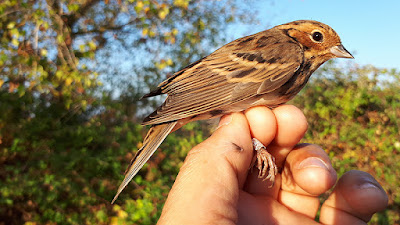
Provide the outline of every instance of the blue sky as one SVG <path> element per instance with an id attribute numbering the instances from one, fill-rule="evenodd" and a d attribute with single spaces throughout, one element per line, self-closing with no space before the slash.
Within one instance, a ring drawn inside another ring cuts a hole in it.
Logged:
<path id="1" fill-rule="evenodd" d="M 257 1 L 258 16 L 260 20 L 260 24 L 255 26 L 245 27 L 246 32 L 239 31 L 234 34 L 235 38 L 248 34 L 257 32 L 276 25 L 300 19 L 310 19 L 319 21 L 330 25 L 341 37 L 343 45 L 355 56 L 354 62 L 361 65 L 370 64 L 378 67 L 393 68 L 400 69 L 400 1 L 347 0 L 326 1 L 320 0 L 275 0 L 273 4 L 269 1 Z"/>

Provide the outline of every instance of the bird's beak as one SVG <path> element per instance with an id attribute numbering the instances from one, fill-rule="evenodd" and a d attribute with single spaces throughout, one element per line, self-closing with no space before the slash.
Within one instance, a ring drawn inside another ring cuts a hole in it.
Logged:
<path id="1" fill-rule="evenodd" d="M 339 58 L 354 58 L 344 47 L 344 46 L 340 44 L 340 45 L 335 46 L 330 48 L 330 52 L 334 55 Z"/>

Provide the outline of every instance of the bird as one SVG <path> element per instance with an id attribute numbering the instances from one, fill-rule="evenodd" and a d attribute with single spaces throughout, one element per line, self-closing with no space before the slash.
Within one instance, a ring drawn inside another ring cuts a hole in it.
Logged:
<path id="1" fill-rule="evenodd" d="M 111 204 L 113 204 L 123 190 L 153 154 L 171 131 L 175 128 L 192 121 L 209 119 L 219 117 L 230 113 L 243 111 L 254 106 L 265 106 L 273 108 L 283 104 L 292 99 L 306 84 L 312 73 L 328 60 L 334 58 L 354 58 L 350 52 L 343 46 L 340 37 L 329 25 L 313 20 L 299 20 L 276 26 L 270 29 L 237 39 L 221 47 L 209 55 L 183 68 L 159 84 L 156 89 L 142 97 L 147 98 L 167 93 L 167 97 L 162 105 L 144 119 L 142 125 L 152 125 L 143 141 L 143 145 L 136 153 L 126 171 L 125 176 Z M 253 143 L 256 153 L 257 168 L 259 169 L 259 177 L 273 181 L 277 171 L 274 159 L 257 139 L 253 139 Z"/>

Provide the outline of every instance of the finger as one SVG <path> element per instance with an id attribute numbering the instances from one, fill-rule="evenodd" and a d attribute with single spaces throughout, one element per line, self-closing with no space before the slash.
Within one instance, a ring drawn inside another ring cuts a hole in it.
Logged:
<path id="1" fill-rule="evenodd" d="M 369 174 L 365 172 L 352 170 L 346 173 L 341 177 L 332 193 L 322 206 L 321 211 L 320 221 L 325 224 L 367 224 L 373 214 L 386 208 L 388 203 L 388 197 L 386 193 L 379 183 Z"/>
<path id="2" fill-rule="evenodd" d="M 170 222 L 173 224 L 190 224 L 190 218 L 199 218 L 199 212 L 208 211 L 213 212 L 217 215 L 226 215 L 232 218 L 237 217 L 236 212 L 236 208 L 239 191 L 239 185 L 243 185 L 252 159 L 253 153 L 251 138 L 248 124 L 245 116 L 241 113 L 234 113 L 221 119 L 219 128 L 206 140 L 192 149 L 187 156 L 174 184 L 170 192 L 164 207 L 161 218 L 163 222 Z M 198 223 L 206 223 L 206 221 L 195 221 Z M 179 221 L 175 220 L 179 217 Z M 204 215 L 208 217 L 211 215 Z"/>
<path id="3" fill-rule="evenodd" d="M 273 112 L 275 115 L 277 123 L 277 128 L 276 135 L 272 143 L 267 147 L 275 157 L 277 165 L 280 167 L 282 167 L 287 155 L 295 145 L 299 143 L 302 138 L 307 130 L 308 126 L 307 120 L 301 110 L 296 107 L 292 105 L 284 105 L 274 109 Z"/>
<path id="4" fill-rule="evenodd" d="M 250 109 L 245 112 L 246 117 L 249 122 L 250 128 L 252 132 L 252 136 L 261 141 L 264 145 L 268 145 L 267 150 L 275 157 L 277 166 L 282 168 L 286 157 L 289 152 L 299 141 L 304 135 L 307 129 L 307 122 L 302 112 L 296 107 L 289 105 L 284 105 L 272 110 L 273 114 L 271 116 L 271 111 L 265 107 L 255 107 Z M 279 178 L 279 173 L 276 177 L 276 181 L 274 186 L 270 188 L 271 183 L 258 178 L 257 172 L 253 172 L 248 175 L 248 181 L 247 179 L 245 190 L 253 194 L 267 195 L 276 199 L 280 187 Z M 277 127 L 274 132 L 271 128 L 275 123 Z M 271 138 L 275 138 L 272 141 Z"/>
<path id="5" fill-rule="evenodd" d="M 275 177 L 275 181 L 273 186 L 271 188 L 271 182 L 267 180 L 267 181 L 263 180 L 258 177 L 258 172 L 255 168 L 251 168 L 249 173 L 248 174 L 247 179 L 243 188 L 243 191 L 253 195 L 263 196 L 267 196 L 275 200 L 279 197 L 278 196 L 281 186 L 281 175 L 279 172 Z"/>
<path id="6" fill-rule="evenodd" d="M 238 208 L 238 220 L 236 224 L 242 225 L 253 224 L 288 224 L 315 225 L 320 224 L 315 221 L 304 215 L 298 213 L 284 206 L 274 199 L 266 196 L 256 196 L 243 191 L 241 191 L 239 199 Z"/>
<path id="7" fill-rule="evenodd" d="M 330 159 L 323 149 L 316 145 L 308 144 L 298 144 L 289 154 L 286 161 L 283 173 L 282 189 L 290 192 L 307 195 L 317 196 L 332 188 L 336 181 L 337 177 L 336 173 L 330 162 Z"/>
<path id="8" fill-rule="evenodd" d="M 317 196 L 332 188 L 336 181 L 337 177 L 336 173 L 331 164 L 328 156 L 318 145 L 304 144 L 298 145 L 288 154 L 282 175 L 282 189 L 279 193 L 278 200 L 289 209 L 307 216 L 311 218 L 315 218 L 317 212 L 320 204 Z"/>
<path id="9" fill-rule="evenodd" d="M 256 106 L 258 107 L 253 107 L 245 111 L 245 115 L 247 120 L 249 124 L 251 136 L 262 142 L 266 147 L 272 142 L 275 137 L 277 126 L 276 119 L 274 114 L 270 108 L 263 106 Z M 268 193 L 268 195 L 276 197 L 280 186 L 275 184 L 272 189 L 270 187 L 272 182 L 263 180 L 258 177 L 258 172 L 256 168 L 251 168 L 249 173 L 247 179 L 244 190 L 252 194 L 264 194 Z M 275 183 L 279 184 L 280 178 L 278 174 L 275 179 L 276 179 Z M 267 149 L 269 151 L 268 146 Z"/>
<path id="10" fill-rule="evenodd" d="M 242 188 L 246 179 L 247 175 L 253 156 L 253 149 L 249 125 L 247 120 L 243 113 L 233 113 L 233 114 L 222 117 L 220 121 L 217 129 L 207 142 L 203 142 L 204 145 L 209 145 L 210 153 L 217 155 L 227 161 L 235 172 L 235 177 L 237 177 L 239 184 L 239 188 Z M 216 152 L 211 149 L 217 149 Z M 219 142 L 219 146 L 215 144 Z"/>
<path id="11" fill-rule="evenodd" d="M 276 127 L 277 125 L 274 113 L 268 107 L 262 106 L 256 106 L 258 107 L 253 107 L 245 111 L 245 115 L 250 127 L 251 136 L 258 140 L 266 146 L 268 146 L 275 136 L 276 132 Z"/>

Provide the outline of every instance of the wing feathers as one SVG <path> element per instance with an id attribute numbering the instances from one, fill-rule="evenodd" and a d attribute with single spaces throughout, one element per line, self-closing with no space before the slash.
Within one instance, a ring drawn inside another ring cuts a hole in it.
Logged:
<path id="1" fill-rule="evenodd" d="M 132 179 L 148 160 L 153 154 L 166 137 L 176 125 L 177 121 L 156 125 L 150 128 L 144 140 L 143 147 L 138 150 L 135 156 L 132 160 L 125 174 L 125 177 L 123 181 L 120 185 L 118 189 L 117 193 L 111 203 L 112 205 L 118 197 L 122 191 Z"/>
<path id="2" fill-rule="evenodd" d="M 180 71 L 171 78 L 160 84 L 163 93 L 167 93 L 168 97 L 163 105 L 155 112 L 145 119 L 144 125 L 162 123 L 180 119 L 217 110 L 228 112 L 232 105 L 259 95 L 271 92 L 282 86 L 292 77 L 296 70 L 301 64 L 303 60 L 303 56 L 301 47 L 295 43 L 289 41 L 287 36 L 283 34 L 272 34 L 267 31 L 262 34 L 251 36 L 236 40 L 236 44 L 231 43 L 199 61 L 194 65 Z M 240 45 L 241 42 L 247 40 L 264 44 L 256 48 L 247 49 Z M 274 39 L 269 37 L 274 35 Z"/>

